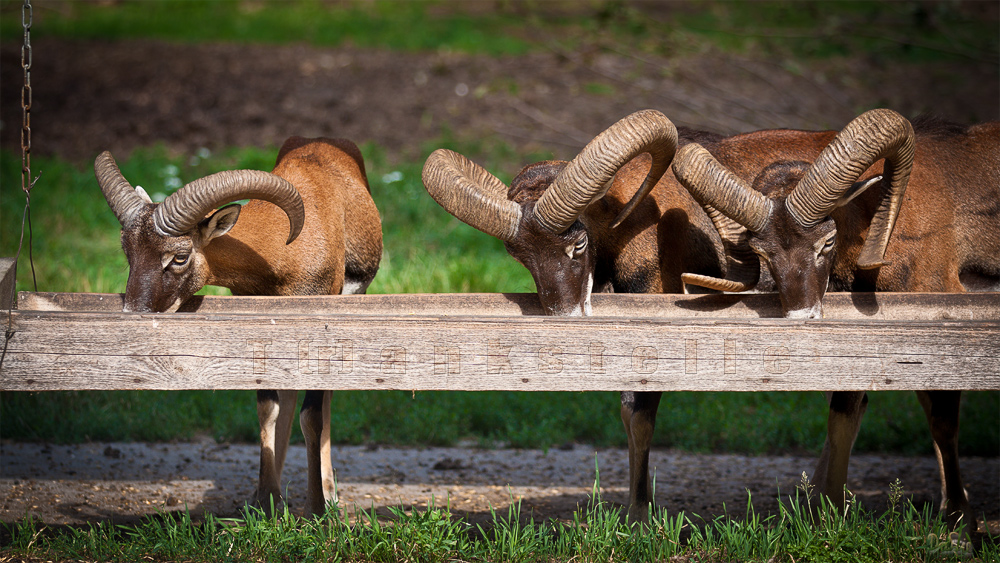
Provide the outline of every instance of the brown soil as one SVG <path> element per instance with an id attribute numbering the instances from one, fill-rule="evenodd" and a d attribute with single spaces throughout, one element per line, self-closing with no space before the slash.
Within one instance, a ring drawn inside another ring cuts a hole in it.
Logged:
<path id="1" fill-rule="evenodd" d="M 606 44 L 574 52 L 551 51 L 516 57 L 495 58 L 442 52 L 413 54 L 351 48 L 274 47 L 219 44 L 181 45 L 150 41 L 106 42 L 37 38 L 33 43 L 32 154 L 55 154 L 86 162 L 107 148 L 122 158 L 135 148 L 160 143 L 181 154 L 236 145 L 276 146 L 289 136 L 338 136 L 381 145 L 392 158 L 422 159 L 433 147 L 425 144 L 445 132 L 457 138 L 499 140 L 523 150 L 539 149 L 569 158 L 596 132 L 635 109 L 658 108 L 678 124 L 728 133 L 771 127 L 833 128 L 842 126 L 862 109 L 886 105 L 911 116 L 927 111 L 962 122 L 1000 119 L 1000 78 L 993 63 L 891 65 L 858 57 L 811 64 L 702 52 L 671 58 L 634 55 Z M 255 445 L 207 444 L 93 444 L 57 446 L 4 443 L 1 450 L 0 519 L 7 523 L 32 513 L 55 525 L 101 520 L 131 521 L 159 510 L 188 509 L 232 516 L 252 494 L 258 458 Z M 434 499 L 476 522 L 488 518 L 490 506 L 503 510 L 513 497 L 536 517 L 567 518 L 592 490 L 596 459 L 606 500 L 621 503 L 627 499 L 626 452 L 578 446 L 570 450 L 528 451 L 426 448 L 417 449 L 338 447 L 333 454 L 344 506 L 424 505 Z M 802 472 L 813 470 L 811 457 L 751 457 L 655 451 L 658 503 L 701 515 L 744 514 L 749 489 L 758 510 L 774 510 L 778 494 L 793 494 Z M 889 484 L 898 477 L 919 504 L 939 497 L 934 459 L 858 455 L 852 462 L 850 487 L 866 505 L 884 506 Z M 20 150 L 20 45 L 5 44 L 0 51 L 1 143 L 5 149 Z M 993 533 L 1000 533 L 1000 481 L 997 458 L 962 460 L 975 511 L 986 515 Z M 304 450 L 294 447 L 285 473 L 293 512 L 303 507 Z"/>
<path id="2" fill-rule="evenodd" d="M 190 509 L 196 517 L 208 511 L 218 516 L 236 516 L 254 492 L 258 451 L 253 444 L 220 444 L 209 441 L 177 444 L 103 443 L 64 445 L 9 443 L 0 444 L 0 521 L 10 522 L 31 514 L 52 525 L 68 525 L 104 520 L 126 523 L 163 511 Z M 524 517 L 571 519 L 574 511 L 587 505 L 598 475 L 602 498 L 618 506 L 627 502 L 627 450 L 576 446 L 546 451 L 462 448 L 398 448 L 350 446 L 332 448 L 341 503 L 349 512 L 374 506 L 380 515 L 388 515 L 387 506 L 450 506 L 454 513 L 477 523 L 491 520 L 490 508 L 504 516 L 512 500 L 519 500 Z M 656 501 L 673 513 L 680 510 L 709 519 L 722 513 L 744 518 L 749 497 L 758 512 L 775 512 L 779 497 L 795 496 L 803 472 L 811 473 L 815 460 L 810 456 L 747 456 L 723 454 L 698 455 L 668 450 L 654 450 L 650 464 L 656 478 Z M 905 491 L 918 506 L 935 503 L 939 496 L 935 459 L 859 454 L 853 458 L 848 486 L 866 508 L 885 509 L 891 482 L 900 479 Z M 976 512 L 985 516 L 994 535 L 1000 533 L 1000 458 L 964 458 L 962 469 Z M 291 512 L 300 514 L 305 504 L 305 448 L 300 445 L 291 448 L 284 474 Z"/>
<path id="3" fill-rule="evenodd" d="M 927 111 L 962 122 L 1000 119 L 1000 78 L 993 63 L 884 64 L 859 58 L 808 64 L 789 60 L 762 59 L 709 52 L 670 58 L 631 54 L 613 46 L 495 58 L 454 53 L 404 53 L 348 48 L 277 47 L 222 44 L 183 45 L 146 41 L 113 42 L 42 39 L 33 40 L 32 94 L 32 154 L 56 154 L 88 162 L 105 149 L 123 157 L 135 148 L 160 143 L 187 155 L 202 147 L 277 146 L 290 135 L 347 137 L 359 143 L 373 141 L 392 154 L 417 161 L 434 149 L 425 143 L 446 131 L 455 138 L 500 140 L 522 149 L 553 151 L 560 157 L 570 157 L 596 133 L 628 113 L 645 108 L 659 108 L 677 124 L 725 133 L 777 127 L 816 129 L 841 127 L 863 109 L 885 105 L 912 117 Z M 4 44 L 0 52 L 2 64 L 0 145 L 20 150 L 21 91 L 20 45 Z"/>

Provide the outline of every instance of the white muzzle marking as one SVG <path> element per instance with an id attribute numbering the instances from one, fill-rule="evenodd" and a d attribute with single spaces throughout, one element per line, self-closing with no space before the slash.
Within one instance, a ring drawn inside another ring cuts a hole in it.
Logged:
<path id="1" fill-rule="evenodd" d="M 818 303 L 810 308 L 789 311 L 785 314 L 785 318 L 804 319 L 811 319 L 822 318 L 822 303 Z"/>

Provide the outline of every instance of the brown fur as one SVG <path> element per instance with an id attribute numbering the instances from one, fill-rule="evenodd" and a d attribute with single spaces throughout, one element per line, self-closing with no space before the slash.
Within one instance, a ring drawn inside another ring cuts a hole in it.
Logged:
<path id="1" fill-rule="evenodd" d="M 780 294 L 786 315 L 792 311 L 818 313 L 826 289 L 845 291 L 888 291 L 963 292 L 970 289 L 1000 289 L 1000 123 L 989 123 L 966 128 L 926 118 L 915 123 L 915 155 L 909 181 L 884 258 L 889 264 L 873 270 L 863 270 L 856 266 L 873 217 L 882 197 L 878 183 L 813 227 L 800 227 L 785 210 L 784 203 L 809 164 L 773 158 L 773 152 L 762 149 L 751 161 L 760 164 L 762 155 L 777 161 L 756 175 L 744 167 L 721 161 L 773 201 L 774 210 L 763 232 L 750 234 L 749 245 L 765 259 Z M 957 440 L 959 393 L 919 391 L 918 397 L 929 422 L 942 476 L 942 509 L 953 527 L 963 522 L 973 530 L 977 527 L 959 475 Z M 827 438 L 813 479 L 819 490 L 842 507 L 850 454 L 867 402 L 864 392 L 837 392 L 828 394 L 830 409 Z M 832 232 L 836 233 L 835 246 L 829 254 L 815 254 Z M 884 172 L 884 161 L 878 162 L 858 178 L 862 181 Z M 809 144 L 807 153 L 823 146 L 833 136 L 832 132 L 811 137 L 823 145 Z M 773 141 L 784 136 L 770 131 Z"/>
<path id="2" fill-rule="evenodd" d="M 650 293 L 684 292 L 680 274 L 690 272 L 716 276 L 726 275 L 727 262 L 722 241 L 704 210 L 668 171 L 624 223 L 613 230 L 609 226 L 644 181 L 650 165 L 650 157 L 642 154 L 619 169 L 606 195 L 593 203 L 567 231 L 556 235 L 536 224 L 533 211 L 534 205 L 565 165 L 563 161 L 546 161 L 527 166 L 513 179 L 507 198 L 521 205 L 522 217 L 516 240 L 505 243 L 508 251 L 532 273 L 543 307 L 553 314 L 585 310 L 589 300 L 588 277 L 593 272 L 593 289 L 619 292 Z M 783 130 L 767 131 L 727 137 L 681 128 L 680 143 L 701 142 L 719 159 L 752 177 L 775 159 L 815 159 L 836 133 Z M 645 519 L 650 498 L 648 458 L 660 395 L 656 393 L 622 393 L 621 415 L 630 446 L 630 518 Z M 565 251 L 581 240 L 588 240 L 587 251 L 573 258 Z"/>
<path id="3" fill-rule="evenodd" d="M 287 246 L 288 219 L 277 207 L 254 199 L 242 207 L 239 220 L 229 233 L 213 241 L 205 249 L 211 273 L 207 284 L 227 287 L 238 295 L 282 295 L 339 294 L 346 280 L 367 285 L 377 272 L 382 250 L 380 218 L 371 197 L 362 158 L 355 144 L 343 139 L 309 139 L 293 136 L 281 147 L 273 173 L 291 182 L 302 196 L 305 206 L 305 220 L 302 232 L 296 240 Z"/>
<path id="4" fill-rule="evenodd" d="M 995 287 L 1000 279 L 1000 133 L 1000 121 L 971 127 L 965 130 L 935 124 L 928 132 L 916 126 L 916 151 L 913 170 L 886 254 L 889 264 L 874 272 L 858 271 L 855 266 L 861 243 L 878 202 L 878 192 L 873 188 L 833 214 L 841 240 L 838 245 L 838 259 L 831 277 L 831 289 L 842 290 L 948 292 L 966 292 L 963 278 L 984 278 Z M 882 163 L 877 163 L 864 177 L 882 173 Z"/>
<path id="5" fill-rule="evenodd" d="M 726 263 L 722 242 L 707 215 L 671 172 L 665 175 L 628 220 L 613 231 L 607 229 L 612 220 L 629 200 L 644 178 L 649 166 L 649 156 L 641 155 L 624 166 L 618 173 L 606 196 L 588 208 L 581 220 L 587 225 L 598 248 L 598 273 L 595 285 L 609 281 L 618 292 L 640 290 L 645 293 L 679 293 L 685 290 L 680 277 L 682 273 L 694 273 L 719 277 L 725 275 Z M 813 160 L 837 133 L 832 131 L 767 130 L 726 137 L 681 128 L 680 145 L 699 141 L 720 161 L 742 177 L 751 179 L 775 160 Z"/>
<path id="6" fill-rule="evenodd" d="M 646 154 L 625 165 L 617 174 L 606 196 L 589 207 L 581 220 L 587 225 L 596 248 L 595 288 L 608 283 L 616 292 L 677 293 L 686 291 L 680 275 L 688 272 L 717 277 L 726 276 L 727 263 L 722 240 L 703 209 L 677 180 L 672 172 L 665 174 L 649 195 L 625 222 L 612 232 L 608 227 L 644 179 L 650 160 Z M 775 159 L 814 159 L 834 136 L 835 132 L 812 132 L 788 130 L 763 131 L 727 137 L 683 129 L 680 133 L 680 146 L 694 141 L 702 144 L 718 159 L 740 173 L 752 177 Z M 655 423 L 660 393 L 623 393 L 621 414 L 628 438 L 630 451 L 630 518 L 644 520 L 651 499 L 648 470 L 648 455 Z"/>
<path id="7" fill-rule="evenodd" d="M 237 295 L 301 295 L 363 293 L 376 274 L 382 254 L 381 220 L 371 196 L 360 151 L 354 143 L 343 139 L 311 139 L 292 137 L 281 147 L 273 173 L 289 181 L 298 191 L 304 203 L 305 220 L 300 235 L 288 245 L 289 220 L 280 207 L 255 199 L 240 208 L 238 219 L 227 233 L 209 239 L 213 218 L 224 217 L 227 207 L 214 212 L 191 232 L 182 237 L 166 237 L 157 233 L 151 222 L 153 204 L 146 206 L 135 228 L 123 229 L 122 242 L 131 267 L 126 293 L 126 309 L 159 312 L 172 310 L 205 285 L 224 286 Z M 255 501 L 267 512 L 282 505 L 280 480 L 297 397 L 297 391 L 259 391 L 258 412 L 261 429 L 261 456 L 259 481 Z M 335 497 L 329 438 L 330 391 L 307 391 L 300 418 L 308 454 L 308 511 L 320 515 Z M 162 267 L 178 254 L 191 257 L 183 267 Z"/>
<path id="8" fill-rule="evenodd" d="M 860 247 L 877 204 L 877 194 L 870 190 L 833 214 L 841 240 L 831 278 L 831 289 L 863 291 L 963 292 L 969 290 L 1000 289 L 1000 122 L 972 126 L 966 130 L 948 124 L 919 122 L 915 126 L 917 137 L 914 167 L 886 254 L 888 265 L 876 270 L 858 270 L 855 266 Z M 962 524 L 974 532 L 977 527 L 976 517 L 969 504 L 960 473 L 958 457 L 958 436 L 960 392 L 918 391 L 917 395 L 929 424 L 939 464 L 942 490 L 940 507 L 952 528 Z M 822 490 L 837 501 L 845 481 L 850 450 L 849 445 L 839 446 L 847 452 L 838 457 L 831 451 L 838 448 L 832 443 L 840 423 L 852 429 L 851 444 L 865 410 L 861 407 L 847 414 L 851 420 L 841 423 L 831 411 L 830 432 L 814 478 Z M 881 163 L 870 172 L 881 173 Z"/>

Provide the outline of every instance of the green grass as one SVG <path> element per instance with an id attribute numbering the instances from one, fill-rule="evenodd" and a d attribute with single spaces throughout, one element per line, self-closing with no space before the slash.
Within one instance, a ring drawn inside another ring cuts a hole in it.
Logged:
<path id="1" fill-rule="evenodd" d="M 571 442 L 608 446 L 625 445 L 616 393 L 338 392 L 333 399 L 333 440 L 338 443 L 447 444 L 470 440 L 483 444 L 547 448 Z M 419 162 L 393 162 L 373 145 L 363 147 L 373 195 L 382 215 L 386 254 L 371 293 L 530 292 L 535 290 L 528 272 L 507 255 L 500 242 L 461 223 L 442 210 L 423 190 Z M 221 441 L 256 441 L 258 432 L 252 391 L 123 392 L 0 393 L 0 436 L 6 439 L 61 442 L 97 440 L 181 440 L 207 434 Z M 36 157 L 32 169 L 41 176 L 32 192 L 32 218 L 35 267 L 40 291 L 122 292 L 128 268 L 118 241 L 119 227 L 97 187 L 90 165 Z M 654 445 L 697 451 L 756 453 L 795 451 L 818 452 L 825 434 L 826 406 L 821 393 L 776 392 L 772 393 L 667 393 L 662 400 Z M 277 148 L 241 148 L 214 155 L 171 155 L 163 148 L 140 149 L 119 163 L 125 176 L 157 197 L 183 183 L 222 169 L 240 168 L 271 169 Z M 930 455 L 931 443 L 922 411 L 912 393 L 884 392 L 870 394 L 871 404 L 854 450 Z M 965 394 L 960 438 L 963 454 L 995 456 L 1000 449 L 1000 392 L 977 392 Z M 17 249 L 24 199 L 20 187 L 20 157 L 0 151 L 0 256 L 13 256 Z M 425 148 L 447 146 L 475 158 L 507 182 L 522 163 L 543 159 L 547 155 L 517 153 L 508 146 L 485 141 L 459 144 L 446 135 Z M 33 289 L 25 250 L 18 273 L 18 290 Z M 63 412 L 59 420 L 35 413 Z"/>
<path id="2" fill-rule="evenodd" d="M 208 514 L 203 522 L 196 522 L 186 513 L 151 518 L 135 526 L 122 526 L 104 522 L 83 527 L 51 530 L 30 519 L 3 525 L 11 543 L 0 550 L 0 556 L 41 560 L 49 558 L 104 561 L 179 560 L 196 562 L 269 561 L 443 562 L 448 561 L 578 561 L 582 562 L 687 560 L 692 561 L 800 562 L 967 561 L 972 556 L 971 545 L 949 535 L 943 522 L 928 509 L 918 509 L 902 495 L 900 483 L 889 484 L 890 510 L 875 515 L 850 500 L 842 513 L 822 502 L 813 518 L 807 484 L 783 500 L 777 514 L 761 515 L 754 510 L 751 498 L 745 514 L 722 515 L 707 521 L 694 514 L 671 514 L 660 508 L 651 508 L 648 526 L 623 521 L 620 511 L 601 499 L 597 480 L 587 504 L 578 508 L 571 520 L 538 522 L 521 514 L 520 502 L 513 502 L 505 514 L 492 513 L 492 521 L 474 526 L 451 513 L 447 504 L 411 511 L 392 509 L 388 520 L 363 509 L 353 523 L 346 520 L 339 506 L 331 506 L 323 518 L 302 520 L 286 512 L 273 520 L 250 508 L 239 518 L 220 519 Z M 975 554 L 980 561 L 994 561 L 1000 554 L 997 546 L 985 541 Z"/>
<path id="3" fill-rule="evenodd" d="M 554 43 L 572 51 L 584 44 L 671 55 L 702 52 L 711 49 L 740 53 L 755 52 L 777 58 L 793 57 L 799 60 L 865 55 L 884 61 L 927 61 L 972 60 L 996 62 L 1000 48 L 995 22 L 976 14 L 974 8 L 949 2 L 719 2 L 631 3 L 618 0 L 470 3 L 451 1 L 413 1 L 391 0 L 328 2 L 317 0 L 131 0 L 119 2 L 35 2 L 32 36 L 111 40 L 145 38 L 187 42 L 210 41 L 281 44 L 302 42 L 322 46 L 352 45 L 407 51 L 443 50 L 494 55 L 517 55 L 551 48 Z M 0 1 L 0 36 L 5 40 L 21 39 L 21 0 Z"/>
<path id="4" fill-rule="evenodd" d="M 269 0 L 261 1 L 169 0 L 144 0 L 106 4 L 83 2 L 70 2 L 52 5 L 36 2 L 32 27 L 33 37 L 59 36 L 80 39 L 120 39 L 145 38 L 189 42 L 211 41 L 253 43 L 285 43 L 302 42 L 325 46 L 351 44 L 362 47 L 380 47 L 407 51 L 440 49 L 487 54 L 521 54 L 529 50 L 528 43 L 513 33 L 521 24 L 513 14 L 490 13 L 473 16 L 457 11 L 432 12 L 436 3 L 388 1 L 364 2 L 338 2 Z M 7 0 L 2 5 L 5 20 L 1 28 L 4 39 L 21 35 L 20 1 Z"/>
<path id="5" fill-rule="evenodd" d="M 808 60 L 865 54 L 883 61 L 893 60 L 915 62 L 966 59 L 997 62 L 999 43 L 994 23 L 952 3 L 841 1 L 837 2 L 715 2 L 707 9 L 692 10 L 681 18 L 684 24 L 676 29 L 674 40 L 688 41 L 695 37 L 724 51 L 741 52 L 757 51 L 767 55 Z"/>
<path id="6" fill-rule="evenodd" d="M 448 445 L 471 440 L 488 447 L 500 445 L 529 448 L 549 448 L 572 442 L 604 446 L 625 446 L 625 437 L 618 415 L 617 393 L 410 392 L 335 392 L 332 403 L 331 438 L 335 443 L 354 444 Z M 0 425 L 3 439 L 68 443 L 91 441 L 154 441 L 185 440 L 206 434 L 219 441 L 255 442 L 258 434 L 253 391 L 216 391 L 136 392 L 100 392 L 0 393 Z M 662 400 L 653 444 L 695 452 L 781 453 L 791 451 L 818 454 L 825 433 L 826 409 L 821 393 L 784 392 L 780 393 L 668 393 Z M 885 392 L 871 394 L 871 404 L 854 451 L 931 455 L 931 438 L 921 411 L 913 393 Z M 973 392 L 965 395 L 960 436 L 962 455 L 997 456 L 996 414 L 1000 409 L 996 392 Z M 62 412 L 58 418 L 35 413 Z M 295 440 L 302 441 L 296 427 Z"/>
<path id="7" fill-rule="evenodd" d="M 534 292 L 534 285 L 529 273 L 506 253 L 501 241 L 478 231 L 451 216 L 428 195 L 421 180 L 423 161 L 389 164 L 384 154 L 372 146 L 365 146 L 364 151 L 374 200 L 380 211 L 383 223 L 384 253 L 378 274 L 368 293 Z M 446 138 L 428 144 L 423 153 L 426 157 L 434 148 L 450 148 L 474 155 L 490 154 L 490 157 L 477 157 L 478 161 L 507 183 L 522 165 L 551 155 L 516 155 L 509 149 L 493 150 L 478 143 L 461 145 Z"/>

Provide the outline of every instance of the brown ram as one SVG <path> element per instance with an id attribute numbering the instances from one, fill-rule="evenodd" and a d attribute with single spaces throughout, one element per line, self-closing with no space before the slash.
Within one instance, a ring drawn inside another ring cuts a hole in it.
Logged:
<path id="1" fill-rule="evenodd" d="M 95 171 L 103 193 L 122 226 L 121 240 L 130 268 L 123 311 L 136 312 L 173 312 L 204 285 L 227 286 L 235 295 L 302 295 L 364 293 L 377 272 L 382 252 L 381 222 L 369 190 L 361 153 L 352 142 L 341 139 L 310 139 L 291 137 L 281 147 L 272 173 L 250 170 L 220 172 L 187 184 L 160 204 L 154 204 L 141 188 L 133 189 L 107 151 L 95 161 Z M 254 501 L 267 511 L 282 504 L 280 479 L 291 430 L 297 394 L 295 390 L 270 390 L 257 393 L 257 408 L 261 431 L 260 474 Z M 336 499 L 330 451 L 330 391 L 307 391 L 299 419 L 308 450 L 308 510 L 315 515 L 323 512 L 327 503 Z M 245 206 L 231 202 L 250 198 Z"/>
<path id="2" fill-rule="evenodd" d="M 668 170 L 676 146 L 696 141 L 706 144 L 723 159 L 753 174 L 776 159 L 814 159 L 831 139 L 823 134 L 784 130 L 753 133 L 726 138 L 713 134 L 682 129 L 679 137 L 672 123 L 658 111 L 646 110 L 628 116 L 593 139 L 572 162 L 548 161 L 527 165 L 513 180 L 509 189 L 489 172 L 455 152 L 438 149 L 426 161 L 423 177 L 426 188 L 438 203 L 463 222 L 503 240 L 509 253 L 531 272 L 544 310 L 551 315 L 590 315 L 590 291 L 612 290 L 621 293 L 678 293 L 685 290 L 680 276 L 685 272 L 756 280 L 760 267 L 752 253 L 740 253 L 743 228 L 710 208 L 707 214 Z M 630 473 L 629 514 L 632 519 L 645 519 L 650 498 L 648 456 L 661 392 L 622 392 L 621 414 L 628 441 Z"/>
<path id="3" fill-rule="evenodd" d="M 743 244 L 761 258 L 779 292 L 785 317 L 821 318 L 822 298 L 828 287 L 837 291 L 887 291 L 962 292 L 968 289 L 998 289 L 1000 278 L 1000 122 L 964 128 L 926 121 L 917 123 L 916 131 L 905 118 L 889 110 L 871 110 L 849 123 L 811 163 L 787 160 L 773 163 L 756 175 L 734 170 L 694 143 L 681 149 L 674 163 L 674 172 L 700 202 L 715 208 L 744 227 Z M 942 508 L 953 527 L 962 520 L 974 530 L 977 525 L 966 496 L 959 471 L 957 443 L 960 392 L 922 391 L 917 394 L 931 428 L 942 479 Z M 813 479 L 820 491 L 842 507 L 850 453 L 868 401 L 864 392 L 828 393 L 830 408 L 827 439 Z M 729 291 L 749 289 L 752 285 L 698 275 L 685 275 L 686 282 Z"/>

